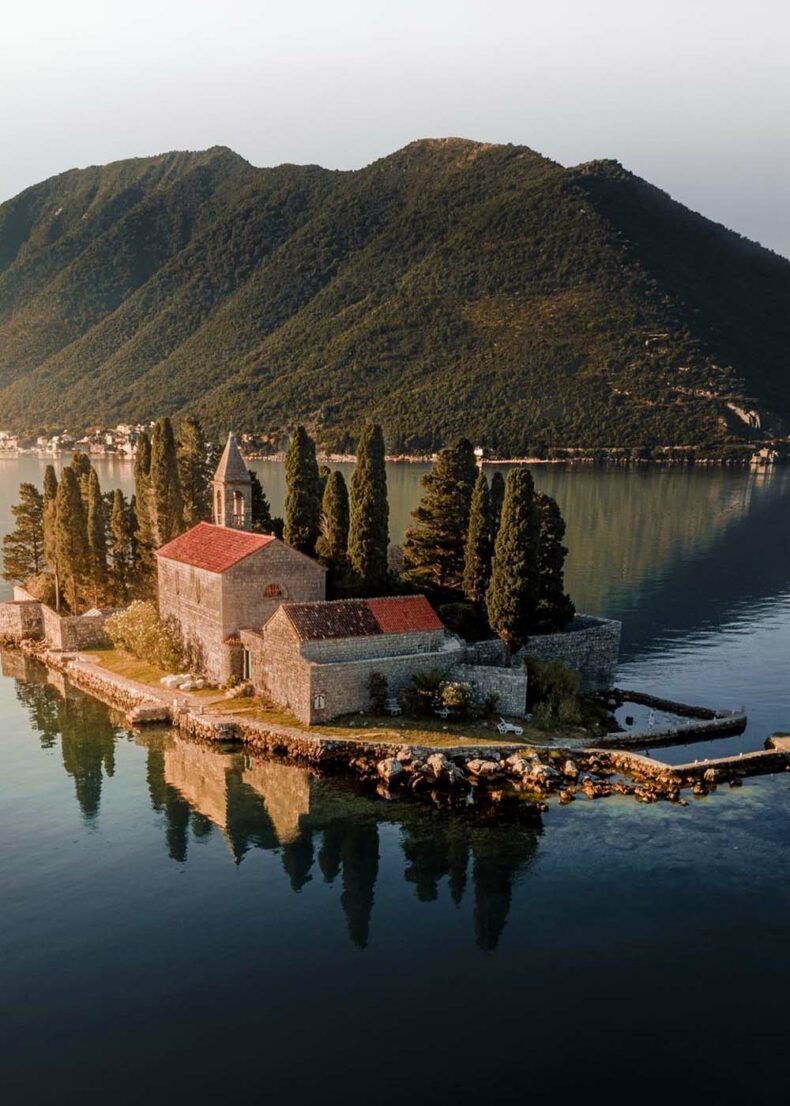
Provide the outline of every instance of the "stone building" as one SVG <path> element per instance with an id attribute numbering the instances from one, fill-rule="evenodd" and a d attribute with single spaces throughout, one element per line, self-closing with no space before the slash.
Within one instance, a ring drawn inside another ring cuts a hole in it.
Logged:
<path id="1" fill-rule="evenodd" d="M 261 627 L 284 600 L 322 600 L 325 595 L 326 568 L 270 535 L 253 533 L 207 523 L 200 523 L 157 551 L 159 607 L 162 618 L 176 622 L 189 655 L 191 667 L 206 674 L 213 682 L 224 683 L 232 676 L 244 677 L 244 655 L 238 634 L 241 629 Z"/>
<path id="2" fill-rule="evenodd" d="M 446 629 L 423 595 L 314 603 L 283 603 L 258 633 L 247 629 L 240 634 L 254 686 L 293 713 L 302 722 L 310 724 L 370 708 L 369 678 L 374 671 L 386 677 L 389 695 L 394 696 L 418 674 L 440 669 L 450 678 L 470 682 L 480 695 L 496 692 L 503 713 L 525 714 L 527 682 L 524 670 L 467 664 L 467 644 Z"/>

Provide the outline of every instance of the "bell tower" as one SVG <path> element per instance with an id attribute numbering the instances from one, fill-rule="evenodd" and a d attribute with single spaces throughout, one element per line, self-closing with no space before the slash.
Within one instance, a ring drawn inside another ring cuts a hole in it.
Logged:
<path id="1" fill-rule="evenodd" d="M 252 500 L 251 479 L 234 434 L 230 432 L 213 479 L 213 520 L 215 525 L 242 530 L 252 530 Z"/>

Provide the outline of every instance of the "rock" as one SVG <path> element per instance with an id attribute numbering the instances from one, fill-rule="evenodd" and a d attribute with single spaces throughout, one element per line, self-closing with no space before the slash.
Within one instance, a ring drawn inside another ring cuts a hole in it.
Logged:
<path id="1" fill-rule="evenodd" d="M 742 778 L 734 774 L 729 781 L 729 786 L 732 788 L 737 787 L 741 787 L 743 783 Z"/>
<path id="2" fill-rule="evenodd" d="M 571 759 L 567 759 L 563 765 L 562 774 L 567 778 L 577 779 L 579 771 L 577 764 Z"/>
<path id="3" fill-rule="evenodd" d="M 493 760 L 478 758 L 474 758 L 466 762 L 467 770 L 473 775 L 477 777 L 490 777 L 499 774 L 501 770 L 500 764 Z"/>
<path id="4" fill-rule="evenodd" d="M 395 755 L 398 761 L 404 765 L 412 762 L 413 758 L 411 747 L 403 745 L 398 749 Z"/>
<path id="5" fill-rule="evenodd" d="M 718 771 L 714 768 L 708 768 L 705 772 L 703 777 L 706 782 L 711 783 L 716 783 L 718 779 L 719 775 Z"/>
<path id="6" fill-rule="evenodd" d="M 575 793 L 570 789 L 563 789 L 559 791 L 558 797 L 561 805 L 566 805 L 575 800 Z"/>
<path id="7" fill-rule="evenodd" d="M 708 794 L 708 790 L 704 783 L 698 780 L 694 784 L 692 789 L 692 793 L 697 796 L 704 796 Z"/>
<path id="8" fill-rule="evenodd" d="M 163 703 L 156 701 L 145 701 L 132 708 L 127 714 L 127 720 L 134 725 L 167 722 L 170 720 L 170 713 L 168 707 Z"/>
<path id="9" fill-rule="evenodd" d="M 444 754 L 438 753 L 434 753 L 427 757 L 425 764 L 427 770 L 435 776 L 436 780 L 440 778 L 446 773 L 449 762 Z"/>

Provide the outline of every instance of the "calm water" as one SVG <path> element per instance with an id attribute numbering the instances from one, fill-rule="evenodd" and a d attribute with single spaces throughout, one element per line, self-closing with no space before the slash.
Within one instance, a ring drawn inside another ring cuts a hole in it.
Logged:
<path id="1" fill-rule="evenodd" d="M 0 1082 L 3 1103 L 276 1102 L 511 1102 L 537 1095 L 561 1102 L 602 1094 L 615 1101 L 775 1102 L 785 1100 L 790 889 L 790 775 L 761 779 L 680 808 L 612 800 L 552 808 L 541 824 L 486 825 L 405 803 L 387 803 L 283 765 L 186 742 L 174 735 L 132 736 L 106 709 L 9 653 L 0 680 Z M 535 480 L 556 495 L 569 522 L 569 584 L 580 608 L 625 619 L 621 682 L 716 705 L 746 705 L 752 719 L 747 734 L 714 747 L 753 748 L 774 728 L 790 728 L 787 654 L 790 634 L 790 470 L 757 479 L 745 473 L 577 472 L 539 466 Z M 416 496 L 419 471 L 403 465 L 392 472 L 393 538 L 397 540 Z M 40 478 L 39 461 L 25 457 L 0 468 L 0 527 L 6 527 L 19 480 Z M 258 466 L 276 509 L 281 509 L 281 472 L 273 465 Z M 129 486 L 129 466 L 104 464 L 103 484 Z"/>

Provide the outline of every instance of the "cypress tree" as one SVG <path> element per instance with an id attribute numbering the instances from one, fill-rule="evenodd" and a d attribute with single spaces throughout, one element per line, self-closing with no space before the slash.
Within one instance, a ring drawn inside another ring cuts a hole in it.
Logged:
<path id="1" fill-rule="evenodd" d="M 575 614 L 575 607 L 569 595 L 565 592 L 564 575 L 564 565 L 568 550 L 563 543 L 566 526 L 558 505 L 554 499 L 542 492 L 536 498 L 539 526 L 538 562 L 540 579 L 540 594 L 538 614 L 538 625 L 543 632 L 556 632 L 562 630 L 572 621 Z"/>
<path id="2" fill-rule="evenodd" d="M 441 450 L 432 471 L 421 479 L 425 492 L 418 508 L 413 512 L 414 524 L 407 532 L 404 547 L 404 576 L 417 586 L 442 590 L 461 590 L 463 585 L 465 548 L 472 494 L 477 478 L 477 469 L 472 444 L 462 437 L 449 448 Z"/>
<path id="3" fill-rule="evenodd" d="M 490 491 L 492 538 L 495 541 L 499 528 L 500 523 L 502 506 L 505 492 L 505 481 L 502 472 L 498 470 L 493 473 Z"/>
<path id="4" fill-rule="evenodd" d="M 340 470 L 333 470 L 327 480 L 322 501 L 321 535 L 316 545 L 316 552 L 320 559 L 329 567 L 332 580 L 336 584 L 344 575 L 348 565 L 349 512 L 349 497 L 345 480 Z"/>
<path id="5" fill-rule="evenodd" d="M 44 529 L 44 497 L 32 483 L 21 483 L 19 490 L 19 503 L 11 508 L 16 524 L 14 530 L 3 537 L 3 577 L 9 581 L 22 582 L 42 572 L 45 566 Z"/>
<path id="6" fill-rule="evenodd" d="M 183 503 L 183 524 L 186 529 L 211 518 L 211 483 L 212 475 L 207 444 L 199 420 L 193 416 L 186 416 L 179 425 L 177 448 L 178 469 Z"/>
<path id="7" fill-rule="evenodd" d="M 285 461 L 286 486 L 284 538 L 287 543 L 310 556 L 314 555 L 316 541 L 319 535 L 320 521 L 319 475 L 314 442 L 303 426 L 298 426 L 291 439 Z"/>
<path id="8" fill-rule="evenodd" d="M 137 524 L 135 539 L 136 563 L 136 576 L 144 590 L 153 578 L 155 566 L 154 557 L 155 542 L 150 481 L 151 457 L 151 442 L 147 433 L 142 432 L 138 440 L 134 459 L 135 507 L 135 516 Z"/>
<path id="9" fill-rule="evenodd" d="M 170 419 L 163 416 L 156 421 L 151 441 L 151 455 L 149 479 L 150 487 L 150 502 L 152 506 L 153 534 L 157 548 L 171 540 L 183 531 L 183 503 L 179 475 L 176 443 Z"/>
<path id="10" fill-rule="evenodd" d="M 492 532 L 489 485 L 481 468 L 474 488 L 471 504 L 465 555 L 463 582 L 464 595 L 482 610 L 485 604 L 486 595 L 491 573 L 492 551 Z"/>
<path id="11" fill-rule="evenodd" d="M 115 600 L 123 602 L 127 601 L 132 575 L 132 536 L 130 522 L 130 511 L 126 503 L 121 489 L 115 489 L 113 493 L 110 521 L 110 538 L 109 549 L 112 559 L 111 575 Z"/>
<path id="12" fill-rule="evenodd" d="M 44 557 L 48 571 L 53 575 L 54 583 L 56 609 L 59 609 L 60 598 L 59 589 L 59 579 L 57 569 L 55 546 L 56 499 L 58 483 L 54 467 L 50 464 L 45 467 L 43 487 L 44 491 L 43 495 L 44 505 L 43 522 L 44 544 Z"/>
<path id="13" fill-rule="evenodd" d="M 107 570 L 107 542 L 104 505 L 97 472 L 91 467 L 88 485 L 87 533 L 88 543 L 89 578 L 93 593 L 93 605 L 98 605 L 100 595 L 106 588 L 108 575 Z"/>
<path id="14" fill-rule="evenodd" d="M 253 532 L 264 533 L 274 533 L 273 522 L 269 501 L 256 472 L 252 469 L 248 469 L 251 482 L 251 520 Z"/>
<path id="15" fill-rule="evenodd" d="M 87 515 L 89 495 L 89 483 L 92 467 L 89 454 L 81 451 L 73 452 L 71 462 L 71 466 L 77 479 L 86 514 Z"/>
<path id="16" fill-rule="evenodd" d="M 509 651 L 522 646 L 535 624 L 539 604 L 540 582 L 538 561 L 539 527 L 533 480 L 529 470 L 523 467 L 512 470 L 507 479 L 499 532 L 496 539 L 491 579 L 487 595 L 487 606 L 489 622 L 505 643 Z"/>
<path id="17" fill-rule="evenodd" d="M 352 570 L 365 591 L 374 592 L 385 586 L 387 579 L 387 558 L 389 539 L 389 513 L 386 478 L 384 437 L 380 425 L 368 423 L 363 430 L 357 449 L 357 460 L 350 482 L 348 546 L 348 558 Z"/>
<path id="18" fill-rule="evenodd" d="M 59 576 L 68 594 L 71 613 L 77 613 L 79 608 L 79 594 L 88 574 L 89 566 L 86 516 L 77 476 L 71 466 L 66 466 L 61 475 L 56 498 L 56 513 L 55 536 L 56 558 Z"/>

